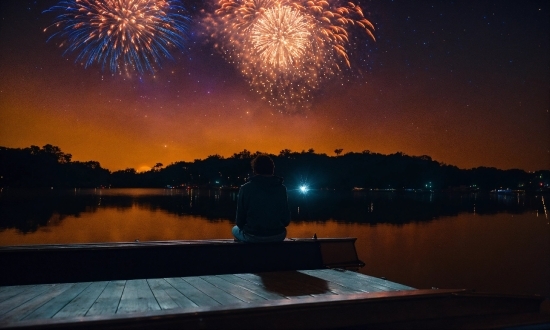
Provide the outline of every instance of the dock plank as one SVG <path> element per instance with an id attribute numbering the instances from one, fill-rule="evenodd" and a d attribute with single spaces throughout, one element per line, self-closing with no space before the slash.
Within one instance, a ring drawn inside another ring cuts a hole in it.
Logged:
<path id="1" fill-rule="evenodd" d="M 171 309 L 182 307 L 197 307 L 197 305 L 190 300 L 185 296 L 178 291 L 164 279 L 148 279 L 149 286 L 150 286 L 162 310 Z"/>
<path id="2" fill-rule="evenodd" d="M 15 296 L 25 291 L 32 290 L 35 285 L 17 285 L 15 286 L 8 286 L 2 287 L 2 291 L 0 291 L 0 302 L 2 302 Z"/>
<path id="3" fill-rule="evenodd" d="M 226 305 L 238 303 L 243 303 L 244 301 L 230 294 L 211 284 L 200 277 L 183 277 L 182 279 L 207 295 L 218 302 L 222 305 Z"/>
<path id="4" fill-rule="evenodd" d="M 84 316 L 104 290 L 109 282 L 107 281 L 102 281 L 100 282 L 93 282 L 84 290 L 64 307 L 58 312 L 52 318 L 62 318 L 77 317 Z"/>
<path id="5" fill-rule="evenodd" d="M 321 270 L 312 271 L 306 270 L 300 272 L 302 272 L 333 282 L 352 289 L 367 292 L 394 291 L 399 291 L 396 286 L 393 286 L 392 282 L 361 274 L 350 271 L 342 271 L 330 269 Z"/>
<path id="6" fill-rule="evenodd" d="M 32 299 L 22 304 L 6 313 L 0 317 L 0 322 L 12 322 L 24 319 L 28 315 L 48 301 L 74 285 L 71 283 L 64 283 L 62 284 L 58 284 L 50 285 L 46 291 L 41 294 L 36 296 Z"/>
<path id="7" fill-rule="evenodd" d="M 217 287 L 226 292 L 246 302 L 259 301 L 267 300 L 265 298 L 255 293 L 240 286 L 234 284 L 221 278 L 214 275 L 209 276 L 201 276 L 202 279 Z"/>
<path id="8" fill-rule="evenodd" d="M 326 272 L 337 272 L 341 275 L 356 281 L 366 282 L 378 287 L 382 288 L 386 288 L 397 291 L 404 290 L 411 290 L 415 288 L 407 286 L 394 282 L 379 278 L 367 275 L 362 274 L 357 272 L 344 270 L 332 270 L 326 269 L 319 271 Z"/>
<path id="9" fill-rule="evenodd" d="M 271 300 L 288 299 L 288 298 L 281 294 L 275 293 L 266 289 L 265 287 L 256 283 L 247 280 L 237 276 L 233 274 L 226 274 L 222 275 L 217 275 L 218 277 L 223 279 L 235 285 L 238 285 L 259 295 L 263 297 L 267 300 Z"/>
<path id="10" fill-rule="evenodd" d="M 200 307 L 209 307 L 218 306 L 221 304 L 207 295 L 206 295 L 201 291 L 181 278 L 166 278 L 166 281 L 175 288 L 179 292 L 190 300 L 195 304 Z"/>
<path id="11" fill-rule="evenodd" d="M 381 285 L 389 286 L 394 289 L 398 291 L 405 290 L 414 290 L 417 288 L 412 287 L 399 283 L 383 279 L 378 278 L 371 276 L 359 273 L 347 271 L 348 275 L 359 276 L 357 277 L 363 278 L 368 281 L 380 281 Z"/>
<path id="12" fill-rule="evenodd" d="M 26 290 L 1 302 L 0 303 L 0 316 L 7 313 L 13 309 L 14 309 L 37 296 L 48 290 L 52 285 L 45 285 L 41 286 L 32 286 Z"/>
<path id="13" fill-rule="evenodd" d="M 52 317 L 89 286 L 92 282 L 80 282 L 78 283 L 73 283 L 72 286 L 58 294 L 41 306 L 36 309 L 25 317 L 24 320 L 43 319 L 47 319 Z"/>
<path id="14" fill-rule="evenodd" d="M 148 284 L 146 279 L 142 279 L 138 280 L 128 280 L 125 285 L 121 300 L 116 313 L 118 314 L 151 311 L 159 310 L 161 309 L 152 292 Z"/>
<path id="15" fill-rule="evenodd" d="M 186 296 L 180 292 L 169 283 L 168 282 L 166 278 L 165 277 L 163 285 L 163 289 L 168 295 L 178 306 L 183 308 L 194 307 L 198 307 L 198 305 L 196 304 Z"/>
<path id="16" fill-rule="evenodd" d="M 116 313 L 126 282 L 125 280 L 120 280 L 116 281 L 112 281 L 108 282 L 108 283 L 103 291 L 93 304 L 89 310 L 87 311 L 86 316 L 107 315 L 113 315 Z"/>
<path id="17" fill-rule="evenodd" d="M 151 289 L 155 298 L 161 309 L 173 309 L 179 307 L 162 288 L 162 283 L 160 282 L 165 280 L 155 278 L 153 279 L 147 279 L 147 283 Z"/>
<path id="18" fill-rule="evenodd" d="M 178 306 L 173 300 L 165 291 L 163 287 L 163 282 L 168 283 L 163 279 L 147 279 L 147 282 L 153 294 L 161 309 L 165 310 L 177 308 Z"/>
<path id="19" fill-rule="evenodd" d="M 351 289 L 356 290 L 363 292 L 371 292 L 386 291 L 390 291 L 389 289 L 384 287 L 380 288 L 374 286 L 369 283 L 365 283 L 358 281 L 352 280 L 348 278 L 342 276 L 338 273 L 328 272 L 310 272 L 309 270 L 305 270 L 300 272 L 302 272 L 330 281 Z"/>

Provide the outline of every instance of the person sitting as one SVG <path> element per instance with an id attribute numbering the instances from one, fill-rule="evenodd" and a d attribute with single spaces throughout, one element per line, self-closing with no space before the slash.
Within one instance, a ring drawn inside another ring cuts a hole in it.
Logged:
<path id="1" fill-rule="evenodd" d="M 288 205 L 287 192 L 286 187 L 282 184 L 283 179 L 274 175 L 274 161 L 267 155 L 262 154 L 254 158 L 251 163 L 254 175 L 249 181 L 240 187 L 238 195 L 237 211 L 236 216 L 236 224 L 231 231 L 237 241 L 246 242 L 272 242 L 283 241 L 286 236 L 286 228 L 290 222 L 290 213 Z"/>

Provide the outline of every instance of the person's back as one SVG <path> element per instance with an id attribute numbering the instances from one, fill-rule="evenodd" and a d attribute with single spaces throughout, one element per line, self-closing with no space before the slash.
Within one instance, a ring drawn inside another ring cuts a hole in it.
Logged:
<path id="1" fill-rule="evenodd" d="M 286 231 L 285 227 L 289 225 L 290 219 L 290 213 L 288 207 L 286 188 L 282 183 L 282 178 L 274 176 L 274 167 L 273 162 L 269 156 L 265 155 L 260 155 L 252 161 L 253 170 L 256 175 L 240 188 L 237 207 L 236 224 L 232 232 L 236 239 L 240 241 L 253 242 L 282 241 L 286 236 Z"/>

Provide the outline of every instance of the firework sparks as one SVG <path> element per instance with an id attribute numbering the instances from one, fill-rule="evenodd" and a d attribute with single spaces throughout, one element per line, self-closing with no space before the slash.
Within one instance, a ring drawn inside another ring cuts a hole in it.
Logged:
<path id="1" fill-rule="evenodd" d="M 349 2 L 344 5 L 323 0 L 218 0 L 214 14 L 208 15 L 204 21 L 206 29 L 228 61 L 236 65 L 255 90 L 272 105 L 281 108 L 290 109 L 307 105 L 313 91 L 319 88 L 322 83 L 341 72 L 344 67 L 351 67 L 349 55 L 351 29 L 358 28 L 374 40 L 372 24 L 365 18 L 362 10 L 359 6 Z"/>
<path id="2" fill-rule="evenodd" d="M 44 31 L 54 27 L 59 29 L 49 38 L 59 37 L 64 40 L 59 47 L 67 46 L 65 53 L 74 52 L 78 53 L 76 61 L 81 62 L 87 67 L 95 62 L 104 67 L 108 65 L 113 73 L 132 70 L 142 73 L 146 71 L 154 72 L 156 66 L 159 66 L 162 58 L 172 58 L 170 52 L 172 48 L 183 48 L 189 19 L 186 15 L 184 9 L 174 1 L 168 0 L 63 0 L 45 12 L 60 12 L 53 24 Z"/>
<path id="3" fill-rule="evenodd" d="M 260 56 L 260 60 L 269 64 L 281 70 L 285 70 L 294 64 L 298 63 L 305 54 L 308 47 L 311 35 L 308 22 L 305 16 L 292 8 L 287 6 L 283 7 L 279 5 L 278 6 L 270 8 L 258 19 L 251 29 L 250 34 L 250 40 L 256 52 Z"/>

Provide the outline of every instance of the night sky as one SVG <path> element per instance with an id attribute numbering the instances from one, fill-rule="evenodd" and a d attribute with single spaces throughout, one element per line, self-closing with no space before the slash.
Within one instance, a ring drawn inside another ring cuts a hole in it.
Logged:
<path id="1" fill-rule="evenodd" d="M 357 152 L 365 150 L 385 154 L 400 152 L 410 155 L 430 155 L 434 160 L 464 168 L 486 166 L 504 169 L 518 168 L 530 171 L 550 168 L 550 93 L 549 44 L 550 6 L 548 1 L 392 1 L 386 0 L 358 1 L 368 19 L 374 24 L 376 41 L 358 37 L 357 47 L 349 50 L 353 68 L 313 92 L 310 109 L 297 112 L 279 112 L 253 91 L 234 66 L 226 62 L 194 24 L 185 51 L 173 51 L 174 61 L 166 60 L 156 74 L 115 75 L 95 64 L 87 68 L 75 61 L 75 55 L 64 55 L 58 40 L 47 41 L 49 34 L 43 31 L 55 16 L 41 13 L 57 1 L 2 0 L 0 38 L 0 146 L 16 148 L 54 144 L 80 161 L 95 160 L 112 171 L 130 167 L 145 171 L 160 162 L 165 165 L 182 160 L 189 161 L 215 154 L 227 157 L 244 149 L 278 154 L 283 148 L 298 151 L 310 149 L 333 156 L 336 148 Z M 204 3 L 184 1 L 198 23 Z"/>

